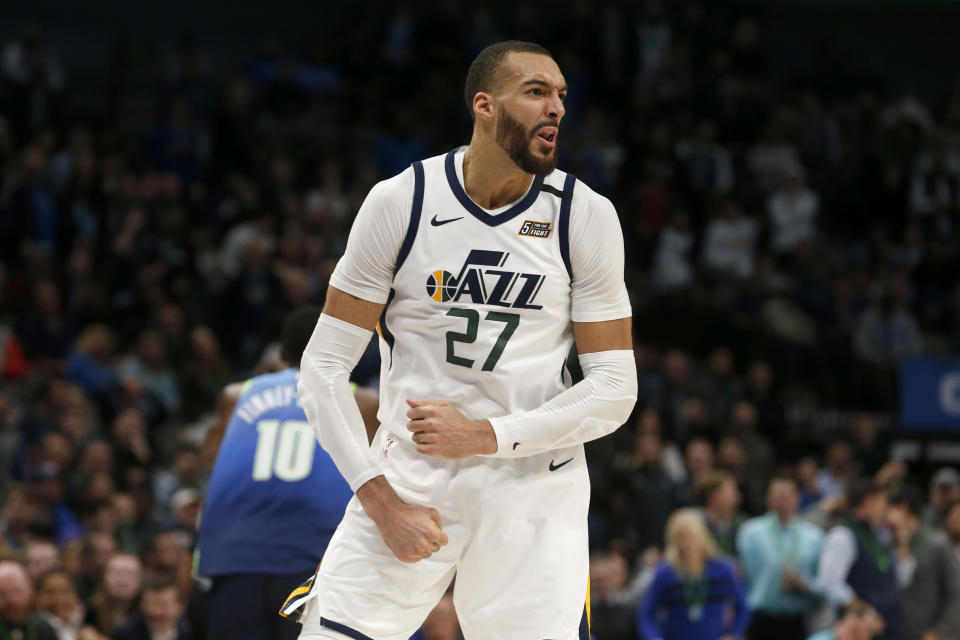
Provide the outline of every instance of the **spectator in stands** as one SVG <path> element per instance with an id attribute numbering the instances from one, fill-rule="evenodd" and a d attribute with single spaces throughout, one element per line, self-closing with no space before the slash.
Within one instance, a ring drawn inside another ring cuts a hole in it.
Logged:
<path id="1" fill-rule="evenodd" d="M 659 235 L 653 254 L 652 280 L 654 288 L 660 295 L 673 294 L 690 288 L 694 281 L 694 271 L 692 259 L 695 237 L 690 225 L 689 216 L 685 211 L 677 211 L 672 215 L 670 220 Z"/>
<path id="2" fill-rule="evenodd" d="M 91 532 L 83 540 L 80 549 L 79 566 L 76 573 L 72 573 L 79 592 L 83 599 L 89 598 L 95 589 L 99 581 L 107 562 L 117 552 L 117 544 L 113 535 L 103 532 Z M 68 568 L 65 561 L 64 568 Z"/>
<path id="3" fill-rule="evenodd" d="M 919 557 L 923 555 L 932 531 L 921 523 L 921 499 L 919 493 L 910 486 L 906 486 L 891 495 L 887 512 L 887 526 L 892 535 L 895 549 L 898 581 L 902 589 L 908 588 L 912 581 Z"/>
<path id="4" fill-rule="evenodd" d="M 773 251 L 777 254 L 790 254 L 801 245 L 812 241 L 816 233 L 815 221 L 819 212 L 820 200 L 819 195 L 807 186 L 803 168 L 798 166 L 789 172 L 786 184 L 771 195 L 767 203 L 767 211 L 771 227 L 771 243 Z"/>
<path id="5" fill-rule="evenodd" d="M 800 492 L 800 501 L 799 508 L 802 513 L 809 508 L 815 506 L 823 499 L 824 495 L 818 482 L 819 469 L 816 459 L 810 456 L 805 456 L 798 461 L 796 467 L 796 475 Z"/>
<path id="6" fill-rule="evenodd" d="M 707 378 L 705 383 L 706 401 L 709 407 L 711 415 L 720 416 L 729 416 L 734 403 L 742 394 L 742 384 L 735 370 L 735 359 L 732 349 L 724 344 L 712 350 L 707 359 Z"/>
<path id="7" fill-rule="evenodd" d="M 679 140 L 675 146 L 675 154 L 682 170 L 681 179 L 685 182 L 684 186 L 700 196 L 705 197 L 729 192 L 734 183 L 733 165 L 729 151 L 717 141 L 717 124 L 711 120 L 704 120 L 697 124 L 695 132 L 691 137 Z"/>
<path id="8" fill-rule="evenodd" d="M 0 563 L 0 634 L 7 638 L 21 637 L 31 640 L 58 640 L 56 633 L 47 623 L 32 613 L 34 589 L 26 570 L 20 563 L 3 559 Z"/>
<path id="9" fill-rule="evenodd" d="M 911 356 L 919 355 L 923 348 L 923 337 L 916 319 L 906 304 L 907 294 L 907 279 L 901 275 L 889 279 L 884 287 L 877 295 L 872 306 L 863 313 L 857 321 L 854 336 L 854 345 L 856 353 L 862 360 L 874 364 L 893 364 Z"/>
<path id="10" fill-rule="evenodd" d="M 773 475 L 775 464 L 774 451 L 766 438 L 760 431 L 756 407 L 751 402 L 741 400 L 734 404 L 730 413 L 730 433 L 742 443 L 747 463 L 742 478 L 746 508 L 750 513 L 758 513 L 762 511 L 769 478 Z"/>
<path id="11" fill-rule="evenodd" d="M 178 491 L 184 489 L 193 489 L 202 490 L 206 487 L 202 477 L 203 469 L 201 462 L 199 448 L 191 444 L 179 444 L 173 453 L 172 470 L 159 472 L 154 475 L 154 495 L 159 507 L 165 510 L 170 510 L 172 497 Z"/>
<path id="12" fill-rule="evenodd" d="M 774 384 L 774 372 L 769 362 L 762 360 L 755 360 L 750 366 L 748 370 L 743 393 L 743 399 L 752 402 L 756 408 L 759 421 L 760 432 L 769 439 L 775 442 L 779 441 L 785 422 L 784 407 L 777 394 Z"/>
<path id="13" fill-rule="evenodd" d="M 725 200 L 719 205 L 713 219 L 706 228 L 703 241 L 702 259 L 705 267 L 719 279 L 747 279 L 753 274 L 755 258 L 755 247 L 757 240 L 757 224 L 750 218 L 744 215 L 738 204 L 731 200 Z"/>
<path id="14" fill-rule="evenodd" d="M 187 599 L 191 582 L 191 574 L 192 566 L 190 548 L 192 541 L 187 533 L 174 529 L 165 529 L 156 533 L 149 547 L 144 554 L 144 567 L 148 575 L 155 574 L 161 574 L 171 576 L 176 580 L 176 584 L 180 591 L 180 599 L 184 603 Z"/>
<path id="15" fill-rule="evenodd" d="M 943 526 L 946 510 L 954 501 L 960 500 L 960 474 L 953 467 L 942 467 L 935 472 L 930 481 L 929 496 L 929 501 L 923 516 L 924 523 L 930 528 L 939 528 Z"/>
<path id="16" fill-rule="evenodd" d="M 39 617 L 49 624 L 56 633 L 58 640 L 77 640 L 78 633 L 84 622 L 84 608 L 79 598 L 71 577 L 66 571 L 56 569 L 43 574 L 36 584 L 36 603 Z"/>
<path id="17" fill-rule="evenodd" d="M 734 477 L 726 471 L 709 471 L 702 475 L 696 487 L 696 493 L 702 516 L 716 546 L 721 553 L 731 556 L 736 556 L 736 539 L 739 528 L 744 521 L 744 516 L 737 510 L 741 500 L 741 494 Z"/>
<path id="18" fill-rule="evenodd" d="M 184 606 L 179 593 L 176 582 L 172 576 L 160 573 L 155 575 L 144 584 L 139 614 L 134 615 L 129 621 L 118 628 L 113 635 L 113 640 L 154 640 L 158 638 L 177 640 L 189 640 L 193 637 L 184 617 Z"/>
<path id="19" fill-rule="evenodd" d="M 70 319 L 63 311 L 61 288 L 51 280 L 43 280 L 34 287 L 34 310 L 24 318 L 18 331 L 24 354 L 30 363 L 44 371 L 59 373 L 63 368 L 70 351 L 74 333 L 74 328 Z"/>
<path id="20" fill-rule="evenodd" d="M 819 596 L 816 583 L 817 571 L 824 535 L 820 528 L 797 517 L 799 490 L 795 479 L 789 476 L 776 476 L 770 482 L 767 494 L 768 513 L 745 522 L 738 532 L 737 541 L 738 554 L 747 588 L 747 599 L 753 616 L 746 636 L 753 640 L 804 640 L 807 635 L 805 616 L 817 603 Z"/>
<path id="21" fill-rule="evenodd" d="M 691 368 L 690 358 L 685 352 L 678 350 L 671 350 L 664 355 L 662 362 L 663 380 L 649 401 L 649 406 L 655 409 L 663 422 L 664 437 L 684 444 L 692 435 L 696 425 L 690 423 L 690 416 L 684 411 L 690 401 L 698 399 L 698 392 Z"/>
<path id="22" fill-rule="evenodd" d="M 139 408 L 129 407 L 120 411 L 113 420 L 112 431 L 112 437 L 114 445 L 114 460 L 115 474 L 120 481 L 121 486 L 129 486 L 130 482 L 128 473 L 131 469 L 148 466 L 154 462 L 154 448 L 149 439 L 147 429 L 147 422 L 143 413 Z"/>
<path id="23" fill-rule="evenodd" d="M 180 391 L 175 371 L 167 363 L 167 349 L 159 333 L 153 330 L 147 330 L 140 334 L 135 353 L 126 359 L 120 368 L 121 376 L 139 380 L 149 392 L 159 399 L 165 411 L 172 414 L 180 408 Z"/>
<path id="24" fill-rule="evenodd" d="M 960 501 L 953 501 L 945 511 L 945 527 L 943 532 L 933 532 L 920 551 L 911 581 L 904 593 L 904 640 L 928 640 L 960 637 L 960 609 L 957 605 L 960 600 Z"/>
<path id="25" fill-rule="evenodd" d="M 138 610 L 142 581 L 142 568 L 139 558 L 133 554 L 119 553 L 110 558 L 105 567 L 101 582 L 88 601 L 86 621 L 104 633 L 110 635 Z"/>
<path id="26" fill-rule="evenodd" d="M 946 235 L 951 227 L 951 223 L 956 224 L 957 213 L 960 212 L 960 156 L 955 149 L 950 149 L 942 137 L 937 137 L 930 150 L 923 153 L 917 158 L 910 186 L 910 212 L 941 234 Z"/>
<path id="27" fill-rule="evenodd" d="M 853 457 L 859 465 L 859 474 L 866 476 L 874 476 L 890 459 L 888 442 L 878 433 L 878 427 L 875 416 L 868 412 L 861 411 L 854 416 L 852 434 Z"/>
<path id="28" fill-rule="evenodd" d="M 765 195 L 781 187 L 802 166 L 795 146 L 788 140 L 782 123 L 772 120 L 763 127 L 762 136 L 748 151 L 746 160 L 747 168 L 756 184 L 756 188 Z"/>
<path id="29" fill-rule="evenodd" d="M 663 428 L 659 414 L 653 409 L 645 409 L 639 415 L 636 422 L 636 435 L 649 434 L 656 435 L 660 440 L 663 454 L 662 459 L 663 469 L 674 482 L 680 482 L 685 478 L 686 474 L 684 458 L 678 446 L 671 440 L 663 438 Z"/>
<path id="30" fill-rule="evenodd" d="M 60 563 L 59 558 L 59 552 L 57 547 L 52 541 L 48 540 L 36 539 L 27 543 L 24 550 L 25 567 L 32 582 L 37 585 L 37 580 L 44 574 L 58 567 Z"/>
<path id="31" fill-rule="evenodd" d="M 696 504 L 696 486 L 703 474 L 714 469 L 714 447 L 708 439 L 701 437 L 695 437 L 688 442 L 684 452 L 685 474 L 684 482 L 681 487 L 681 494 L 684 504 L 688 506 Z"/>
<path id="32" fill-rule="evenodd" d="M 635 621 L 637 602 L 628 591 L 629 566 L 623 555 L 615 552 L 602 552 L 591 557 L 590 568 L 591 633 L 601 640 L 636 640 Z"/>
<path id="33" fill-rule="evenodd" d="M 840 437 L 831 441 L 827 447 L 826 462 L 825 467 L 817 473 L 817 486 L 822 496 L 827 497 L 833 497 L 842 496 L 846 490 L 846 485 L 855 472 L 855 463 L 852 453 L 852 447 L 847 439 Z"/>
<path id="34" fill-rule="evenodd" d="M 663 461 L 663 448 L 660 436 L 656 432 L 647 431 L 638 433 L 633 453 L 627 456 L 618 456 L 614 461 L 615 479 L 612 486 L 619 489 L 624 494 L 618 502 L 622 510 L 615 518 L 621 525 L 618 536 L 628 544 L 631 554 L 640 552 L 650 547 L 661 547 L 663 534 L 667 520 L 671 512 L 680 506 L 680 495 L 678 486 L 665 471 Z"/>
<path id="35" fill-rule="evenodd" d="M 112 360 L 114 345 L 114 337 L 108 326 L 101 324 L 94 324 L 84 329 L 76 340 L 68 361 L 66 375 L 68 379 L 80 385 L 91 399 L 101 398 L 121 381 Z"/>
<path id="36" fill-rule="evenodd" d="M 736 637 L 746 629 L 750 616 L 742 585 L 733 568 L 727 561 L 721 558 L 699 513 L 691 509 L 680 509 L 671 516 L 666 533 L 667 542 L 666 561 L 660 564 L 638 612 L 638 625 L 644 638 L 651 640 L 717 640 L 724 636 Z M 733 615 L 729 616 L 729 608 L 733 609 Z"/>
<path id="37" fill-rule="evenodd" d="M 819 563 L 817 578 L 818 587 L 830 605 L 836 608 L 844 607 L 858 611 L 875 610 L 884 622 L 884 631 L 879 637 L 885 640 L 898 638 L 901 631 L 901 595 L 898 583 L 894 552 L 882 528 L 887 511 L 888 499 L 886 490 L 869 479 L 857 478 L 850 482 L 846 494 L 850 517 L 845 523 L 830 530 L 826 537 Z"/>

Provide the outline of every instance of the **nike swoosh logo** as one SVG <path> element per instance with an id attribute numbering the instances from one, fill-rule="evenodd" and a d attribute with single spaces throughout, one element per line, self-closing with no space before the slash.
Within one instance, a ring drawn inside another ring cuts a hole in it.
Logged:
<path id="1" fill-rule="evenodd" d="M 567 460 L 558 464 L 554 464 L 554 462 L 552 459 L 549 467 L 549 471 L 554 471 L 562 467 L 572 461 L 575 458 L 571 458 Z"/>
<path id="2" fill-rule="evenodd" d="M 435 214 L 431 220 L 431 226 L 440 226 L 449 223 L 457 221 L 463 219 L 463 216 L 455 218 L 443 220 L 439 220 Z"/>
<path id="3" fill-rule="evenodd" d="M 520 442 L 514 442 L 513 445 L 512 449 L 515 450 L 520 444 Z"/>

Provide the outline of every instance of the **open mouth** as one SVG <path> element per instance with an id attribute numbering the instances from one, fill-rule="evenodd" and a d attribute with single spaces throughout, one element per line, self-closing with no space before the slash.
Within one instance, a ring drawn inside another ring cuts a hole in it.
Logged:
<path id="1" fill-rule="evenodd" d="M 537 131 L 536 136 L 549 145 L 553 147 L 559 130 L 555 127 L 543 127 Z"/>

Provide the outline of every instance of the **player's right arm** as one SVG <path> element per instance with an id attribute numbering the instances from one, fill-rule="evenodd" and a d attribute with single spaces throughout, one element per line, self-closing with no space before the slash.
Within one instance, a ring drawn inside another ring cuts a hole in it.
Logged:
<path id="1" fill-rule="evenodd" d="M 212 470 L 221 444 L 234 409 L 241 395 L 244 385 L 242 381 L 228 384 L 222 391 L 217 402 L 215 421 L 208 431 L 201 448 L 201 458 L 207 469 Z"/>
<path id="2" fill-rule="evenodd" d="M 332 275 L 324 309 L 301 360 L 299 391 L 302 405 L 317 438 L 357 496 L 367 514 L 376 524 L 385 543 L 401 561 L 414 562 L 428 556 L 447 542 L 436 510 L 408 504 L 400 500 L 379 468 L 377 455 L 370 447 L 362 416 L 349 386 L 349 376 L 365 349 L 386 302 L 392 282 L 397 258 L 407 230 L 413 194 L 413 170 L 409 169 L 400 175 L 376 185 L 368 195 L 353 224 L 345 253 Z"/>

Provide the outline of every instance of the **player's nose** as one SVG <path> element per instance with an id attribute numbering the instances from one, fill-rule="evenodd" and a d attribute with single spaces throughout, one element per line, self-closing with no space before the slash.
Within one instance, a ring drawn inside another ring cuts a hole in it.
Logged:
<path id="1" fill-rule="evenodd" d="M 554 93 L 548 102 L 547 107 L 547 116 L 551 119 L 559 121 L 565 114 L 565 108 L 562 100 L 558 94 Z"/>

